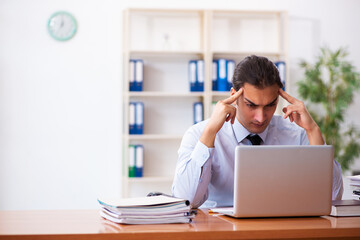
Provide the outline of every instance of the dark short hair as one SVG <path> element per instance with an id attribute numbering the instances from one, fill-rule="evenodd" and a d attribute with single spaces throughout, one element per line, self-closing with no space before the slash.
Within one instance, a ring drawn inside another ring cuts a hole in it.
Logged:
<path id="1" fill-rule="evenodd" d="M 266 57 L 251 55 L 243 59 L 236 67 L 233 76 L 232 81 L 234 89 L 237 91 L 246 83 L 248 83 L 260 89 L 261 89 L 277 84 L 282 89 L 283 85 L 280 78 L 279 73 L 277 68 L 272 61 L 268 60 Z"/>

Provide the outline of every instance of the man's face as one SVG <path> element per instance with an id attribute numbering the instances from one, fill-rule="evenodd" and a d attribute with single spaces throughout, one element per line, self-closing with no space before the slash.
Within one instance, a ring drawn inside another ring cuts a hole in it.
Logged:
<path id="1" fill-rule="evenodd" d="M 236 116 L 239 122 L 249 131 L 253 133 L 262 133 L 266 128 L 269 124 L 276 109 L 278 101 L 279 93 L 279 86 L 275 84 L 269 87 L 262 89 L 257 88 L 251 84 L 245 83 L 243 87 L 244 91 L 242 95 L 238 98 L 236 102 L 237 108 Z"/>

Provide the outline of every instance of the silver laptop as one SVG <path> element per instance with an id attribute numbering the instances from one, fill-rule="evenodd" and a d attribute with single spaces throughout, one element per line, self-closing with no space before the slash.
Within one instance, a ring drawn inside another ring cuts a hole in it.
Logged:
<path id="1" fill-rule="evenodd" d="M 295 216 L 313 216 L 328 215 L 331 209 L 332 189 L 333 146 L 239 146 L 235 148 L 234 191 L 234 207 L 230 209 L 218 209 L 218 212 L 235 217 L 272 217 Z"/>

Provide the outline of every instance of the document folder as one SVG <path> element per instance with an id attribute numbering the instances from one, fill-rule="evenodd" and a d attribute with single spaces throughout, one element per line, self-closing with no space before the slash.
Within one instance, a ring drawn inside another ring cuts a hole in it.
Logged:
<path id="1" fill-rule="evenodd" d="M 135 177 L 135 146 L 133 145 L 129 145 L 128 152 L 129 150 L 129 155 L 128 155 L 129 157 L 128 162 L 129 160 L 128 173 L 128 177 Z"/>
<path id="2" fill-rule="evenodd" d="M 235 61 L 231 60 L 227 60 L 227 91 L 230 91 L 232 87 L 232 80 L 235 68 Z"/>
<path id="3" fill-rule="evenodd" d="M 144 65 L 143 60 L 139 60 L 141 59 L 137 60 L 136 59 L 135 74 L 135 91 L 142 91 L 143 89 L 144 71 Z"/>
<path id="4" fill-rule="evenodd" d="M 197 60 L 197 70 L 196 86 L 195 90 L 200 92 L 204 91 L 204 61 L 202 60 Z"/>
<path id="5" fill-rule="evenodd" d="M 278 69 L 281 81 L 283 84 L 283 90 L 285 91 L 286 75 L 286 65 L 284 61 L 278 61 L 276 62 L 275 63 L 275 64 Z"/>
<path id="6" fill-rule="evenodd" d="M 221 91 L 227 91 L 227 60 L 225 59 L 218 59 L 218 89 L 216 90 Z"/>
<path id="7" fill-rule="evenodd" d="M 136 145 L 136 152 L 135 157 L 136 155 L 135 168 L 135 177 L 143 177 L 143 171 L 144 153 L 144 149 L 143 145 Z"/>
<path id="8" fill-rule="evenodd" d="M 129 91 L 135 91 L 135 60 L 130 60 L 129 67 Z"/>
<path id="9" fill-rule="evenodd" d="M 130 102 L 129 105 L 129 134 L 136 134 L 135 121 L 135 109 L 136 103 L 132 102 Z"/>
<path id="10" fill-rule="evenodd" d="M 196 60 L 192 60 L 190 61 L 189 62 L 189 76 L 190 90 L 191 92 L 196 91 L 196 74 L 197 76 L 196 65 L 197 65 Z"/>
<path id="11" fill-rule="evenodd" d="M 218 77 L 218 65 L 217 60 L 213 60 L 212 65 L 212 91 L 217 91 L 217 87 L 218 83 L 217 79 Z"/>
<path id="12" fill-rule="evenodd" d="M 199 122 L 203 121 L 203 103 L 201 102 L 195 102 L 193 106 L 194 123 L 195 124 Z"/>
<path id="13" fill-rule="evenodd" d="M 144 120 L 144 106 L 142 102 L 136 102 L 135 111 L 135 134 L 143 134 Z"/>

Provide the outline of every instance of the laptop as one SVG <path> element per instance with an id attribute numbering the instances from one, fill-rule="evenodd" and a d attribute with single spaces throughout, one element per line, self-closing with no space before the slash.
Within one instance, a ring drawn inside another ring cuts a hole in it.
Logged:
<path id="1" fill-rule="evenodd" d="M 261 217 L 316 216 L 329 215 L 331 210 L 332 194 L 333 152 L 333 146 L 268 146 L 237 146 L 235 150 L 234 187 L 234 201 L 233 208 L 219 208 L 214 211 L 238 218 Z"/>

